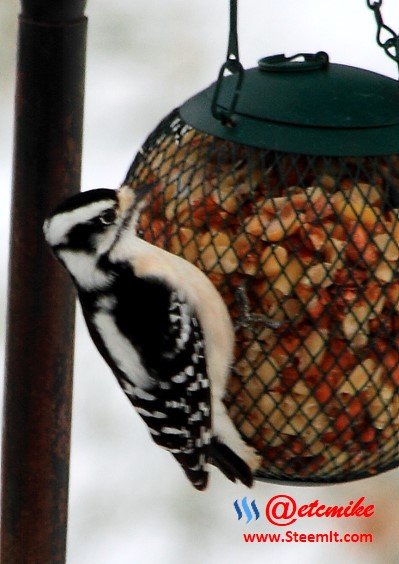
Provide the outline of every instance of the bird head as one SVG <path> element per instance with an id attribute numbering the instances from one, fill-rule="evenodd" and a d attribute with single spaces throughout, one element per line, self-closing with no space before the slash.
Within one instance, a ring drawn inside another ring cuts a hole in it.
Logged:
<path id="1" fill-rule="evenodd" d="M 48 219 L 44 223 L 43 229 L 46 240 L 58 257 L 65 251 L 78 253 L 83 252 L 89 254 L 101 254 L 101 249 L 111 245 L 121 221 L 118 206 L 117 194 L 114 190 L 104 189 L 97 189 L 74 195 L 59 205 Z"/>
<path id="2" fill-rule="evenodd" d="M 152 189 L 153 185 L 146 185 L 133 190 L 127 186 L 123 186 L 117 191 L 106 189 L 97 189 L 79 193 L 69 198 L 58 206 L 52 214 L 44 223 L 43 229 L 46 241 L 58 257 L 64 252 L 86 253 L 93 255 L 101 255 L 108 252 L 124 229 L 129 229 L 133 237 L 136 232 L 136 225 L 145 197 Z"/>
<path id="3" fill-rule="evenodd" d="M 53 213 L 44 223 L 43 228 L 45 239 L 57 257 L 68 271 L 78 286 L 87 290 L 99 289 L 108 285 L 110 281 L 109 277 L 103 275 L 98 267 L 100 258 L 109 255 L 116 244 L 125 233 L 131 241 L 135 236 L 137 222 L 144 198 L 152 188 L 151 184 L 133 190 L 127 186 L 123 186 L 117 191 L 106 189 L 98 189 L 80 193 L 71 197 L 59 205 Z"/>

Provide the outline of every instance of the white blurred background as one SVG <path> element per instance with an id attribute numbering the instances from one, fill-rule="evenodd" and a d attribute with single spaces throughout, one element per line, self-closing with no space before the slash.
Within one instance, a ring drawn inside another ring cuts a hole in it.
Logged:
<path id="1" fill-rule="evenodd" d="M 150 442 L 143 424 L 135 414 L 88 338 L 78 312 L 71 471 L 68 564 L 199 564 L 255 562 L 324 564 L 344 560 L 350 564 L 399 563 L 399 496 L 398 471 L 348 485 L 315 488 L 297 488 L 258 483 L 250 493 L 240 486 L 229 485 L 215 470 L 208 490 L 201 494 L 192 489 L 171 457 Z M 147 135 L 168 112 L 214 80 L 225 55 L 227 39 L 228 0 L 113 0 L 88 0 L 89 29 L 82 189 L 119 186 L 137 150 Z M 241 57 L 246 67 L 254 66 L 258 58 L 270 54 L 327 51 L 332 61 L 364 67 L 396 78 L 398 70 L 375 43 L 375 21 L 364 0 L 284 0 L 278 1 L 246 0 L 240 3 L 240 35 Z M 237 521 L 232 505 L 235 499 L 248 495 L 261 504 L 277 493 L 289 493 L 302 503 L 318 498 L 324 503 L 344 503 L 364 495 L 369 503 L 376 503 L 376 515 L 371 519 L 325 522 L 319 519 L 302 520 L 294 530 L 308 532 L 334 530 L 348 532 L 372 532 L 375 537 L 374 545 L 292 544 L 247 545 L 241 540 L 242 532 L 265 532 L 265 525 L 246 525 Z M 0 177 L 3 203 L 0 209 L 0 280 L 1 336 L 4 343 L 4 331 L 12 142 L 12 132 L 17 3 L 3 2 L 0 6 Z M 399 6 L 396 0 L 385 0 L 384 13 L 387 23 L 399 32 Z"/>

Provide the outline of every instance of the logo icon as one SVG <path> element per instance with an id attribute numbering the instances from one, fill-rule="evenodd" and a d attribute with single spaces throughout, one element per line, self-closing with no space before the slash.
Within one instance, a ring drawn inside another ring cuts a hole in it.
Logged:
<path id="1" fill-rule="evenodd" d="M 242 510 L 237 499 L 233 504 L 239 521 L 243 516 L 243 510 L 247 518 L 247 525 L 255 516 L 255 520 L 259 520 L 258 519 L 260 515 L 254 499 L 251 503 L 249 507 L 247 499 L 245 496 L 241 501 Z M 251 510 L 252 507 L 252 512 Z"/>

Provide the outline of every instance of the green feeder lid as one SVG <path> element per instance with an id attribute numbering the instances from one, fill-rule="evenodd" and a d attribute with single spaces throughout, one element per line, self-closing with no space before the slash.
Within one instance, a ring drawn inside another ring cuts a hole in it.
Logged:
<path id="1" fill-rule="evenodd" d="M 303 61 L 278 55 L 261 59 L 258 67 L 232 74 L 226 77 L 220 76 L 218 81 L 183 104 L 179 111 L 184 121 L 199 130 L 227 140 L 259 148 L 314 155 L 337 156 L 373 156 L 399 153 L 399 83 L 395 80 L 370 71 L 349 66 L 330 63 L 326 53 L 318 53 L 314 55 L 302 55 Z"/>

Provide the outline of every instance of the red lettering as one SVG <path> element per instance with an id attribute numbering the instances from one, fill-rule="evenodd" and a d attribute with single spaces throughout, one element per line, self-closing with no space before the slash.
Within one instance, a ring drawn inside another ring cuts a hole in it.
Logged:
<path id="1" fill-rule="evenodd" d="M 292 497 L 285 495 L 277 495 L 270 499 L 266 506 L 266 517 L 272 524 L 280 526 L 286 526 L 296 521 L 297 517 L 301 518 L 305 517 L 332 518 L 369 517 L 375 514 L 375 507 L 373 504 L 365 505 L 365 495 L 355 501 L 351 500 L 345 505 L 334 505 L 328 506 L 323 504 L 319 504 L 318 498 L 309 503 L 301 505 L 298 509 L 295 501 Z"/>
<path id="2" fill-rule="evenodd" d="M 249 542 L 253 543 L 256 537 L 255 538 L 255 534 L 251 533 L 243 533 L 243 536 L 244 542 L 248 543 Z"/>
<path id="3" fill-rule="evenodd" d="M 352 509 L 353 511 L 352 504 L 354 503 L 353 500 L 351 500 L 348 505 L 344 512 L 344 516 L 347 517 L 353 516 L 352 515 Z"/>
<path id="4" fill-rule="evenodd" d="M 365 507 L 364 514 L 365 517 L 369 517 L 373 515 L 374 513 L 375 506 L 373 505 L 369 505 Z"/>
<path id="5" fill-rule="evenodd" d="M 243 533 L 243 538 L 244 542 L 249 543 L 253 543 L 255 542 L 260 543 L 264 543 L 269 542 L 276 543 L 280 542 L 280 534 L 264 533 Z"/>
<path id="6" fill-rule="evenodd" d="M 358 500 L 355 504 L 352 509 L 352 512 L 350 516 L 356 516 L 360 517 L 361 516 L 364 514 L 364 507 L 362 504 L 362 503 L 365 499 L 364 495 L 363 497 Z"/>
<path id="7" fill-rule="evenodd" d="M 287 531 L 285 534 L 285 542 L 292 542 L 293 538 L 293 532 L 291 531 Z"/>
<path id="8" fill-rule="evenodd" d="M 278 519 L 282 519 L 282 518 L 286 519 L 290 512 L 290 507 L 288 503 L 286 502 L 278 502 L 274 507 L 272 511 L 274 517 Z M 282 509 L 280 513 L 278 513 L 278 508 L 281 506 Z"/>
<path id="9" fill-rule="evenodd" d="M 309 505 L 310 510 L 308 514 L 308 517 L 313 517 L 315 515 L 315 511 L 312 510 L 316 510 L 317 505 L 318 507 L 319 500 L 315 500 L 310 504 Z"/>
<path id="10" fill-rule="evenodd" d="M 339 518 L 343 516 L 343 507 L 335 506 L 330 506 L 326 508 L 326 510 L 324 516 L 329 517 L 337 517 Z"/>
<path id="11" fill-rule="evenodd" d="M 307 513 L 307 511 L 309 506 L 305 504 L 298 509 L 298 516 L 301 517 L 305 517 Z"/>

